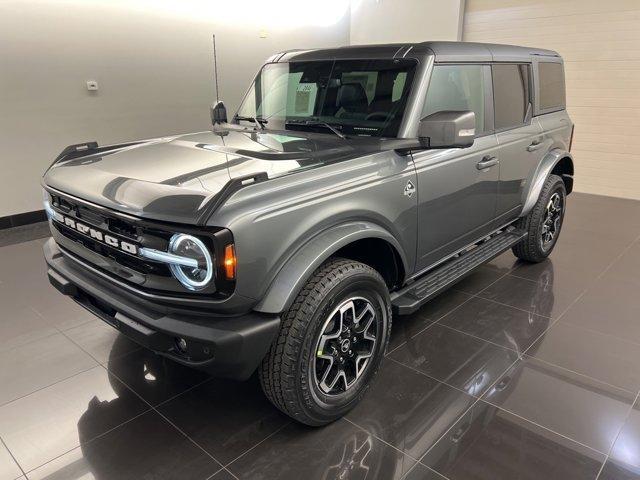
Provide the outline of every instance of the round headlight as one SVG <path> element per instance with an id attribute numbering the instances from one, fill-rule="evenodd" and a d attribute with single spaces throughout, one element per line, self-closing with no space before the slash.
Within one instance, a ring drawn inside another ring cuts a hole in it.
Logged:
<path id="1" fill-rule="evenodd" d="M 170 268 L 174 277 L 182 283 L 188 290 L 199 290 L 205 288 L 212 278 L 214 273 L 214 266 L 211 254 L 203 242 L 199 239 L 193 236 L 185 234 L 176 234 L 171 239 L 169 245 L 169 252 L 178 256 L 193 259 L 198 263 L 196 267 L 175 264 L 171 264 Z"/>

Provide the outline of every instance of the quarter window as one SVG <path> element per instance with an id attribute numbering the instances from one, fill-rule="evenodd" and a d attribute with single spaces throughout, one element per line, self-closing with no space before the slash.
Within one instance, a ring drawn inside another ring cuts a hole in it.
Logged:
<path id="1" fill-rule="evenodd" d="M 540 92 L 540 110 L 555 109 L 561 109 L 565 107 L 565 91 L 563 69 L 561 63 L 541 62 L 538 65 Z"/>
<path id="2" fill-rule="evenodd" d="M 492 70 L 494 94 L 495 127 L 497 131 L 519 126 L 525 123 L 531 107 L 530 84 L 530 65 L 526 64 L 497 64 L 492 66 Z"/>
<path id="3" fill-rule="evenodd" d="M 432 74 L 422 114 L 422 118 L 436 112 L 443 111 L 471 111 L 475 112 L 476 130 L 477 134 L 484 132 L 485 98 L 484 74 L 482 65 L 435 65 Z"/>

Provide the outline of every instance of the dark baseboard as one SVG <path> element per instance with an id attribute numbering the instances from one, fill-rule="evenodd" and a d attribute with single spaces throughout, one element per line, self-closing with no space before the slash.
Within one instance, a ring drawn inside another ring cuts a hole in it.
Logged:
<path id="1" fill-rule="evenodd" d="M 28 212 L 6 216 L 0 218 L 0 230 L 15 227 L 46 221 L 47 218 L 44 210 L 38 210 L 36 211 Z"/>

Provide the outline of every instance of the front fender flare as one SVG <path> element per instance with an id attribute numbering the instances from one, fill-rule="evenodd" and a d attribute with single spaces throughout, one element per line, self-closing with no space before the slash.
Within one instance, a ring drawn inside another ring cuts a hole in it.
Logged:
<path id="1" fill-rule="evenodd" d="M 546 180 L 552 170 L 561 159 L 568 157 L 573 163 L 573 156 L 568 152 L 560 148 L 549 151 L 543 158 L 539 164 L 534 174 L 520 216 L 526 216 L 531 210 L 535 204 L 538 198 Z"/>
<path id="2" fill-rule="evenodd" d="M 341 248 L 355 241 L 367 238 L 378 238 L 389 242 L 399 254 L 404 267 L 404 272 L 409 271 L 405 254 L 399 243 L 393 235 L 381 226 L 367 221 L 356 221 L 332 227 L 322 232 L 309 241 L 290 258 L 275 277 L 261 301 L 254 307 L 255 311 L 266 313 L 280 313 L 289 307 L 304 284 L 311 275 L 324 261 Z"/>

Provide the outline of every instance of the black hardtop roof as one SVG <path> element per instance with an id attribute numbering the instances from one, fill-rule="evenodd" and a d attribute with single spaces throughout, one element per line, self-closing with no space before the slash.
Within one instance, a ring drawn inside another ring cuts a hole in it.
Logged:
<path id="1" fill-rule="evenodd" d="M 432 41 L 417 43 L 407 43 L 347 46 L 324 49 L 302 50 L 291 50 L 274 55 L 268 61 L 275 62 L 367 58 L 420 58 L 426 55 L 435 55 L 435 61 L 447 62 L 461 61 L 530 61 L 532 56 L 560 57 L 556 51 L 543 49 L 510 45 L 467 42 Z"/>

